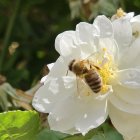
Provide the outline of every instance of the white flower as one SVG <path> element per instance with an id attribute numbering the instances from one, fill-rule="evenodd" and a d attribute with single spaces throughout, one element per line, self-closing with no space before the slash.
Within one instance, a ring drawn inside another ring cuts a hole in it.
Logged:
<path id="1" fill-rule="evenodd" d="M 112 95 L 110 100 L 109 113 L 112 122 L 119 132 L 123 135 L 125 140 L 139 140 L 140 138 L 140 133 L 139 135 L 140 129 L 140 78 L 140 60 L 140 15 L 133 17 L 134 13 L 126 13 L 125 15 L 117 19 L 113 20 L 112 24 L 114 29 L 115 38 L 117 41 L 119 48 L 120 51 L 119 58 L 121 62 L 120 68 L 123 69 L 127 69 L 132 68 L 136 70 L 132 75 L 134 76 L 133 78 L 134 82 L 126 81 L 124 82 L 128 84 L 128 88 L 126 88 L 119 86 L 116 87 L 115 94 Z M 131 85 L 135 85 L 134 87 Z"/>
<path id="2" fill-rule="evenodd" d="M 51 70 L 54 65 L 54 63 L 51 63 L 47 65 L 49 72 Z M 47 75 L 44 76 L 44 78 L 43 76 L 40 82 L 40 83 L 44 83 L 46 81 L 47 77 Z"/>
<path id="3" fill-rule="evenodd" d="M 95 20 L 93 24 L 89 24 L 84 22 L 79 23 L 76 27 L 76 31 L 67 31 L 62 33 L 57 36 L 55 43 L 56 50 L 59 52 L 60 56 L 55 63 L 45 81 L 43 86 L 38 90 L 34 97 L 33 101 L 33 105 L 37 110 L 42 112 L 49 113 L 48 119 L 50 127 L 53 130 L 60 131 L 66 133 L 72 134 L 81 133 L 84 135 L 90 130 L 97 127 L 102 124 L 105 120 L 108 114 L 108 107 L 109 109 L 109 115 L 114 116 L 113 121 L 117 121 L 114 119 L 120 119 L 115 109 L 126 112 L 135 114 L 140 109 L 136 106 L 139 102 L 140 74 L 140 69 L 131 67 L 131 62 L 129 67 L 125 67 L 125 63 L 121 60 L 121 55 L 122 48 L 120 47 L 119 49 L 113 37 L 114 36 L 113 31 L 112 25 L 110 20 L 104 16 L 98 16 Z M 97 71 L 100 76 L 102 80 L 103 84 L 101 91 L 97 94 L 94 93 L 89 86 L 85 83 L 84 79 L 77 78 L 75 74 L 69 71 L 68 70 L 68 66 L 73 59 L 83 60 L 87 59 L 93 62 L 97 66 L 101 68 Z M 137 108 L 132 109 L 131 103 Z M 109 106 L 107 105 L 109 100 Z"/>

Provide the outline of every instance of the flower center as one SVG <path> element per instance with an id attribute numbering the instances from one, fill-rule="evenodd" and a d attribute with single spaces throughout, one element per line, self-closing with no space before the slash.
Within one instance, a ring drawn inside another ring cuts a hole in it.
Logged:
<path id="1" fill-rule="evenodd" d="M 117 9 L 116 17 L 119 18 L 125 16 L 127 14 L 121 9 L 123 8 L 118 8 L 120 9 Z"/>
<path id="2" fill-rule="evenodd" d="M 118 19 L 125 16 L 127 14 L 120 8 L 118 9 L 117 10 L 117 11 L 115 15 L 113 15 L 111 19 L 113 20 Z"/>
<path id="3" fill-rule="evenodd" d="M 111 84 L 114 79 L 115 81 L 117 74 L 116 76 L 117 67 L 114 62 L 113 57 L 111 54 L 110 55 L 104 47 L 102 50 L 102 53 L 98 54 L 99 56 L 100 54 L 100 59 L 97 58 L 97 60 L 96 65 L 100 67 L 100 69 L 97 69 L 97 71 L 102 79 L 103 87 L 102 85 L 101 93 L 103 93 L 103 94 L 107 92 L 108 91 Z"/>

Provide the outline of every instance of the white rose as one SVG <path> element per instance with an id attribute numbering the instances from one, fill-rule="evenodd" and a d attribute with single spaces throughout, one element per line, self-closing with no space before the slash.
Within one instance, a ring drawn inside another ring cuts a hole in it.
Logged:
<path id="1" fill-rule="evenodd" d="M 121 61 L 122 55 L 122 49 L 120 46 L 118 47 L 114 39 L 113 28 L 110 20 L 104 16 L 98 16 L 95 20 L 93 24 L 89 24 L 84 22 L 79 23 L 76 27 L 76 31 L 67 31 L 62 33 L 57 36 L 55 43 L 56 50 L 59 52 L 60 56 L 55 63 L 47 77 L 44 82 L 44 84 L 37 92 L 34 97 L 33 101 L 33 105 L 35 109 L 42 112 L 49 113 L 48 119 L 50 127 L 53 130 L 59 131 L 70 134 L 82 133 L 84 135 L 90 130 L 99 126 L 104 122 L 108 115 L 108 108 L 111 116 L 115 115 L 116 118 L 112 120 L 117 122 L 115 119 L 119 119 L 120 115 L 116 113 L 116 109 L 135 114 L 140 112 L 140 110 L 137 106 L 139 103 L 140 73 L 140 69 L 135 67 L 131 67 L 131 62 L 129 67 L 125 67 L 124 61 Z M 100 92 L 96 94 L 94 93 L 85 81 L 84 78 L 77 78 L 75 74 L 69 71 L 68 70 L 68 66 L 73 59 L 82 60 L 89 59 L 101 69 L 96 71 L 102 80 L 103 84 Z M 132 104 L 134 105 L 134 109 L 132 109 Z"/>

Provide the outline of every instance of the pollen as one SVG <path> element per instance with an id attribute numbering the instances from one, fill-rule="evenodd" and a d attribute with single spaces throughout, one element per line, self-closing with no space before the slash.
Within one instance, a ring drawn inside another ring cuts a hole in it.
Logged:
<path id="1" fill-rule="evenodd" d="M 108 90 L 108 85 L 111 85 L 112 79 L 113 81 L 116 77 L 116 71 L 117 69 L 113 62 L 112 57 L 110 56 L 108 56 L 108 58 L 105 63 L 104 63 L 100 69 L 99 71 L 98 69 L 98 72 L 100 75 L 102 79 L 103 86 L 102 87 L 101 93 L 106 93 Z M 102 61 L 104 61 L 103 59 Z M 100 61 L 99 63 L 101 63 Z"/>
<path id="2" fill-rule="evenodd" d="M 101 93 L 104 94 L 108 91 L 108 86 L 107 85 L 103 85 L 102 88 Z"/>
<path id="3" fill-rule="evenodd" d="M 122 10 L 124 9 L 120 8 L 117 10 L 116 16 L 119 18 L 125 16 L 127 14 Z"/>
<path id="4" fill-rule="evenodd" d="M 102 48 L 102 49 L 105 53 L 107 50 L 107 48 Z"/>

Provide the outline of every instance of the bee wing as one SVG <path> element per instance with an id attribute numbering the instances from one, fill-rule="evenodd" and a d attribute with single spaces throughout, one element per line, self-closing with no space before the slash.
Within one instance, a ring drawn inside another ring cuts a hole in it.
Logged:
<path id="1" fill-rule="evenodd" d="M 88 56 L 84 58 L 84 60 L 88 60 L 94 58 L 96 58 L 97 52 L 93 52 L 95 53 L 92 53 Z"/>
<path id="2" fill-rule="evenodd" d="M 99 55 L 99 52 L 94 52 L 96 53 L 93 53 L 85 58 L 83 59 L 86 60 L 87 60 L 89 64 L 95 67 L 97 68 L 95 69 L 100 69 L 102 67 L 109 61 L 107 57 L 103 57 L 100 53 Z"/>
<path id="3" fill-rule="evenodd" d="M 77 96 L 81 96 L 80 97 L 92 95 L 92 91 L 90 89 L 88 85 L 84 79 L 85 78 L 81 78 L 77 76 L 76 77 L 77 91 Z"/>
<path id="4" fill-rule="evenodd" d="M 82 60 L 86 60 L 90 62 L 91 63 L 95 62 L 93 63 L 96 65 L 97 64 L 97 60 L 100 60 L 98 59 L 100 56 L 98 52 L 95 52 L 91 54 Z"/>
<path id="5" fill-rule="evenodd" d="M 100 66 L 99 64 L 99 60 L 102 60 L 102 58 L 100 54 L 98 53 L 100 52 L 96 52 L 91 54 L 82 60 L 85 61 L 85 60 L 89 63 L 87 64 L 91 64 L 90 65 L 93 69 L 95 66 L 96 69 L 100 69 L 101 64 Z"/>
<path id="6" fill-rule="evenodd" d="M 80 84 L 79 80 L 83 80 L 77 76 L 76 77 L 76 82 L 77 92 L 77 96 L 81 95 L 80 94 Z"/>

